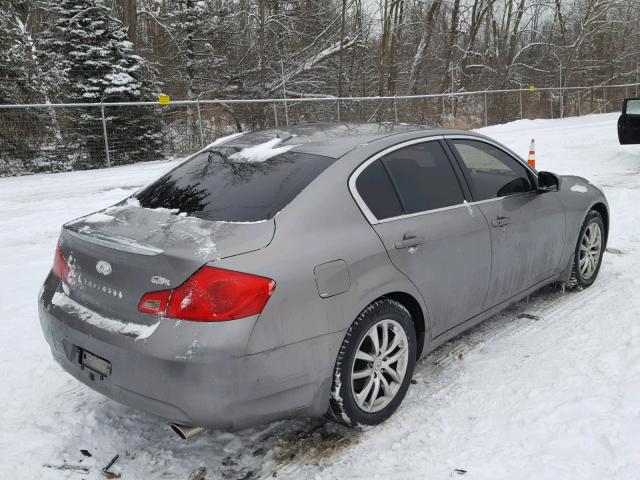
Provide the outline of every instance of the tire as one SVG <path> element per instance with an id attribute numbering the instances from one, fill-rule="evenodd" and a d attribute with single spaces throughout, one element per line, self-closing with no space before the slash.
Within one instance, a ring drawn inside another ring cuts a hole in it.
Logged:
<path id="1" fill-rule="evenodd" d="M 594 282 L 599 272 L 606 245 L 606 232 L 601 214 L 595 210 L 591 210 L 587 215 L 581 227 L 574 253 L 571 273 L 568 285 L 572 288 L 581 289 L 591 286 Z M 587 257 L 591 257 L 591 260 L 585 259 Z"/>
<path id="2" fill-rule="evenodd" d="M 380 424 L 392 415 L 405 397 L 412 377 L 416 361 L 416 335 L 413 321 L 409 312 L 402 304 L 394 300 L 383 298 L 374 302 L 362 311 L 346 333 L 335 364 L 329 411 L 330 418 L 351 427 L 366 427 Z M 374 340 L 375 335 L 378 339 L 377 356 Z M 386 340 L 386 356 L 383 347 L 385 343 L 385 329 L 387 333 Z M 354 373 L 363 377 L 354 379 Z"/>

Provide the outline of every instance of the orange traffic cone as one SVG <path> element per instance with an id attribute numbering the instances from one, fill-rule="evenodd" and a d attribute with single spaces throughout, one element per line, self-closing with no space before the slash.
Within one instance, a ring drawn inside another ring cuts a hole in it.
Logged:
<path id="1" fill-rule="evenodd" d="M 528 157 L 528 164 L 534 169 L 536 168 L 535 159 L 535 139 L 532 139 L 531 142 Z"/>

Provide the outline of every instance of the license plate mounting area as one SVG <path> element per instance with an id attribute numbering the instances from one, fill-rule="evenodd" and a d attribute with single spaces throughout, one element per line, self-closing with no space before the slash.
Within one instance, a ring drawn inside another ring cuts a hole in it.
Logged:
<path id="1" fill-rule="evenodd" d="M 78 362 L 82 370 L 87 369 L 89 372 L 89 376 L 93 381 L 97 375 L 102 381 L 111 374 L 112 368 L 111 363 L 107 360 L 79 347 L 78 348 Z"/>

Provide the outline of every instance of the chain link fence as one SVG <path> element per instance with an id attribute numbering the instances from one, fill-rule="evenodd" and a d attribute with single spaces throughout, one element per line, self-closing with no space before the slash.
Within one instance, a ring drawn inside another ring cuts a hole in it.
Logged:
<path id="1" fill-rule="evenodd" d="M 203 147 L 221 136 L 240 131 L 314 121 L 371 122 L 395 122 L 470 129 L 522 119 L 555 118 L 619 111 L 624 98 L 638 95 L 640 84 L 625 84 L 587 87 L 498 90 L 449 94 L 379 97 L 265 99 L 176 101 L 164 106 L 154 102 L 140 102 L 89 104 L 0 105 L 0 176 L 106 167 L 143 161 L 183 157 Z"/>

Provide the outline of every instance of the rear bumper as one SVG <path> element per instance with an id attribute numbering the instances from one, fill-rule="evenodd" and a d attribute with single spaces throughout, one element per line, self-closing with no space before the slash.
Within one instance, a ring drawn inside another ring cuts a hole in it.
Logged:
<path id="1" fill-rule="evenodd" d="M 93 389 L 119 402 L 178 423 L 215 428 L 239 428 L 296 416 L 321 415 L 327 411 L 333 366 L 342 337 L 342 331 L 252 355 L 244 354 L 256 318 L 249 318 L 230 322 L 210 323 L 162 321 L 148 338 L 139 339 L 119 333 L 105 331 L 68 314 L 51 303 L 52 296 L 59 288 L 59 282 L 50 275 L 39 297 L 39 312 L 42 329 L 56 361 L 70 374 Z M 104 379 L 79 364 L 78 348 L 84 349 L 109 361 L 112 366 L 111 374 Z"/>

